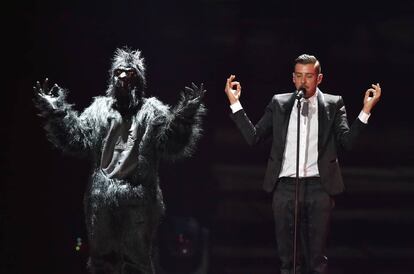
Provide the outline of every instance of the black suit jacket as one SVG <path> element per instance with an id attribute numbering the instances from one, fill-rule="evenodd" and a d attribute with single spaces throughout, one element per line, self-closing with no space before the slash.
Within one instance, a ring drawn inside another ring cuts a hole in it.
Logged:
<path id="1" fill-rule="evenodd" d="M 340 193 L 344 190 L 344 185 L 338 161 L 337 150 L 340 147 L 347 149 L 351 148 L 358 134 L 366 126 L 357 118 L 349 128 L 345 107 L 341 96 L 325 94 L 318 90 L 318 167 L 322 184 L 328 193 L 332 195 Z M 267 166 L 263 187 L 265 191 L 272 192 L 275 187 L 281 170 L 290 115 L 294 104 L 295 97 L 295 93 L 275 94 L 271 101 L 267 106 L 264 114 L 257 124 L 253 125 L 243 109 L 238 111 L 230 116 L 234 121 L 248 143 L 252 145 L 256 144 L 272 135 L 272 144 Z"/>

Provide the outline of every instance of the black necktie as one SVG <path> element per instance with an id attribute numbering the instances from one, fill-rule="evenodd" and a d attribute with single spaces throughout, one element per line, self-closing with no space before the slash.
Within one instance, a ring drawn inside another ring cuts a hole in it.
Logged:
<path id="1" fill-rule="evenodd" d="M 306 117 L 308 116 L 309 110 L 309 102 L 308 100 L 304 100 L 302 105 L 301 114 Z"/>

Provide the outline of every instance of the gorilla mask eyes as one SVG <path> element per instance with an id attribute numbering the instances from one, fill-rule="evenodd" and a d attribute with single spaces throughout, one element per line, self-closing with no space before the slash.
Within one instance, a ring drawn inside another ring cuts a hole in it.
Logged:
<path id="1" fill-rule="evenodd" d="M 118 77 L 122 78 L 129 77 L 127 78 L 135 77 L 136 75 L 136 71 L 134 69 L 130 68 L 119 68 L 114 71 L 114 75 Z"/>
<path id="2" fill-rule="evenodd" d="M 137 82 L 138 82 L 137 73 L 135 69 L 131 68 L 125 68 L 121 67 L 114 70 L 114 79 L 117 86 L 120 87 L 130 89 L 136 86 Z"/>

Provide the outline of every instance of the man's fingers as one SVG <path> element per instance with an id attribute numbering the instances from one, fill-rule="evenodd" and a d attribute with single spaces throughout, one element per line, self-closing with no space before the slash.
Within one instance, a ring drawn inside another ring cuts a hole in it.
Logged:
<path id="1" fill-rule="evenodd" d="M 381 88 L 379 83 L 375 84 L 370 85 L 375 89 L 380 89 Z"/>
<path id="2" fill-rule="evenodd" d="M 240 82 L 236 81 L 235 81 L 231 83 L 231 86 L 233 94 L 237 97 L 240 94 L 241 90 L 241 86 Z"/>
<path id="3" fill-rule="evenodd" d="M 240 82 L 234 80 L 236 76 L 234 75 L 230 75 L 230 77 L 226 79 L 225 91 L 231 103 L 232 101 L 233 103 L 234 99 L 238 100 L 240 96 L 241 90 L 241 86 Z"/>
<path id="4" fill-rule="evenodd" d="M 371 92 L 369 88 L 365 93 L 364 100 L 364 102 L 368 101 L 369 96 L 370 98 L 370 94 Z"/>
<path id="5" fill-rule="evenodd" d="M 225 92 L 226 92 L 231 88 L 230 85 L 231 81 L 230 78 L 227 78 L 225 88 Z"/>
<path id="6" fill-rule="evenodd" d="M 236 88 L 237 90 L 238 95 L 241 91 L 241 87 L 240 83 L 239 83 Z"/>
<path id="7" fill-rule="evenodd" d="M 227 91 L 232 88 L 232 84 L 231 84 L 234 79 L 235 79 L 235 75 L 230 75 L 229 79 L 228 77 L 227 79 L 225 89 L 225 91 Z"/>
<path id="8" fill-rule="evenodd" d="M 370 96 L 371 94 L 373 95 L 368 97 L 371 97 L 371 99 L 375 99 L 375 101 L 378 101 L 381 95 L 381 88 L 379 84 L 379 83 L 375 84 L 371 84 L 371 89 L 370 87 L 367 91 L 369 94 Z"/>
<path id="9" fill-rule="evenodd" d="M 379 83 L 375 84 L 373 84 L 371 85 L 374 90 L 374 97 L 379 97 L 381 94 L 381 88 Z"/>
<path id="10" fill-rule="evenodd" d="M 364 99 L 364 103 L 372 101 L 371 102 L 371 104 L 375 105 L 378 102 L 381 95 L 381 89 L 379 84 L 378 83 L 376 84 L 372 84 L 370 89 L 369 87 L 365 93 Z"/>
<path id="11" fill-rule="evenodd" d="M 379 83 L 377 83 L 376 88 L 377 93 L 377 97 L 380 97 L 381 95 L 381 93 L 382 91 Z"/>
<path id="12" fill-rule="evenodd" d="M 235 96 L 238 100 L 240 98 L 241 92 L 241 86 L 239 83 L 236 88 Z"/>
<path id="13" fill-rule="evenodd" d="M 231 81 L 231 87 L 232 89 L 235 85 L 236 86 L 240 85 L 240 82 L 236 81 L 233 81 L 232 83 Z"/>

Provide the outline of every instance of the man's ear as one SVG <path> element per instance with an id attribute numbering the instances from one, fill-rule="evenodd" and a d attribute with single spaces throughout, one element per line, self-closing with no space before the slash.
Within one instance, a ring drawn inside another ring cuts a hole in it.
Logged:
<path id="1" fill-rule="evenodd" d="M 317 78 L 317 82 L 318 86 L 322 81 L 323 79 L 323 75 L 321 72 L 320 74 L 318 74 Z"/>

